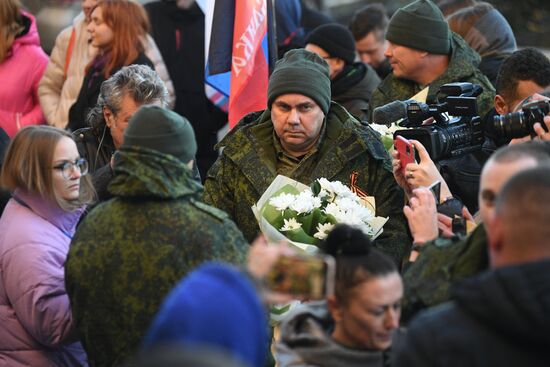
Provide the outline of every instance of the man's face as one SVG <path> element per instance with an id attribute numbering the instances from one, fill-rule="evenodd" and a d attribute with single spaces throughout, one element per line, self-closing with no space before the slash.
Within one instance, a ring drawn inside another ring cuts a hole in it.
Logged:
<path id="1" fill-rule="evenodd" d="M 315 144 L 318 140 L 324 119 L 324 114 L 320 107 L 310 98 L 300 94 L 284 94 L 276 98 L 271 107 L 271 118 L 274 128 L 276 134 L 279 138 L 283 149 L 288 153 L 294 156 L 300 156 L 306 154 Z"/>
<path id="2" fill-rule="evenodd" d="M 137 103 L 135 101 L 131 96 L 124 94 L 120 107 L 120 109 L 116 114 L 107 107 L 104 108 L 104 115 L 106 123 L 109 129 L 116 149 L 117 149 L 122 145 L 124 132 L 128 126 L 129 121 L 133 115 L 143 104 Z M 161 106 L 159 100 L 149 104 Z"/>
<path id="3" fill-rule="evenodd" d="M 483 223 L 489 223 L 494 215 L 494 205 L 496 197 L 506 182 L 514 175 L 520 171 L 534 167 L 538 164 L 535 159 L 528 157 L 523 157 L 513 161 L 501 162 L 496 162 L 492 160 L 488 161 L 483 169 L 480 180 L 479 203 L 480 212 Z"/>
<path id="4" fill-rule="evenodd" d="M 390 61 L 391 66 L 393 70 L 393 74 L 397 77 L 415 81 L 419 79 L 418 76 L 422 69 L 423 55 L 427 54 L 426 52 L 410 48 L 405 46 L 394 44 L 388 41 L 388 46 L 384 54 Z"/>
<path id="5" fill-rule="evenodd" d="M 521 107 L 522 101 L 534 94 L 542 92 L 545 88 L 530 80 L 521 80 L 517 82 L 516 90 L 516 94 L 514 99 L 508 100 L 500 95 L 496 95 L 495 98 L 494 104 L 496 112 L 500 115 L 518 111 Z"/>
<path id="6" fill-rule="evenodd" d="M 326 61 L 329 67 L 329 76 L 331 80 L 335 78 L 343 69 L 345 65 L 344 60 L 336 57 L 331 57 L 325 50 L 318 46 L 310 43 L 306 45 L 305 49 L 318 55 Z"/>
<path id="7" fill-rule="evenodd" d="M 384 54 L 388 46 L 388 42 L 384 39 L 378 39 L 376 31 L 372 31 L 360 40 L 355 42 L 357 52 L 360 58 L 363 63 L 368 64 L 375 68 L 379 67 L 380 65 L 387 58 Z"/>
<path id="8" fill-rule="evenodd" d="M 91 21 L 90 20 L 92 10 L 97 4 L 99 0 L 83 0 L 82 3 L 82 9 L 85 16 L 87 22 Z"/>
<path id="9" fill-rule="evenodd" d="M 335 330 L 332 336 L 340 343 L 351 348 L 361 349 L 384 350 L 391 347 L 393 331 L 399 327 L 399 321 L 401 313 L 401 301 L 403 294 L 403 287 L 401 277 L 396 272 L 380 277 L 375 277 L 356 286 L 351 292 L 347 303 L 331 307 L 331 313 L 335 321 Z"/>

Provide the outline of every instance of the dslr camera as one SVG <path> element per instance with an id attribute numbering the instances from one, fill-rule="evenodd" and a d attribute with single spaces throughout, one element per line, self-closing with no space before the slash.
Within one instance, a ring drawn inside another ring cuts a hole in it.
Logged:
<path id="1" fill-rule="evenodd" d="M 483 90 L 479 85 L 468 83 L 450 83 L 441 86 L 437 94 L 437 104 L 428 104 L 411 100 L 405 101 L 407 118 L 402 120 L 398 125 L 409 129 L 397 130 L 394 134 L 394 138 L 399 135 L 407 139 L 413 139 L 419 141 L 427 150 L 432 160 L 436 161 L 460 156 L 480 149 L 484 141 L 484 134 L 480 116 L 478 115 L 476 98 Z M 424 122 L 432 117 L 434 121 L 428 125 Z"/>
<path id="2" fill-rule="evenodd" d="M 521 111 L 509 113 L 504 115 L 498 115 L 494 117 L 492 126 L 488 126 L 488 131 L 487 135 L 490 137 L 502 137 L 508 139 L 520 138 L 528 135 L 537 136 L 532 126 L 538 121 L 546 131 L 548 131 L 543 121 L 545 115 L 547 115 L 550 111 L 550 103 L 549 99 L 544 101 L 537 101 L 526 104 L 523 106 Z"/>

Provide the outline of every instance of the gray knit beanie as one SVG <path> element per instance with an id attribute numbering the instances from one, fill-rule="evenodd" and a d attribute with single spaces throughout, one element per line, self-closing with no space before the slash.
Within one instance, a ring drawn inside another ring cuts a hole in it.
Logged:
<path id="1" fill-rule="evenodd" d="M 451 33 L 447 22 L 438 7 L 431 0 L 417 0 L 404 7 L 397 10 L 390 20 L 385 38 L 392 43 L 424 51 L 435 54 L 450 54 L 451 46 Z"/>
<path id="2" fill-rule="evenodd" d="M 294 49 L 287 52 L 276 64 L 274 70 L 269 79 L 268 92 L 268 108 L 270 108 L 277 97 L 284 94 L 296 93 L 304 95 L 314 100 L 319 106 L 326 116 L 328 112 L 331 99 L 331 88 L 328 65 L 321 57 L 316 54 L 303 49 Z"/>
<path id="3" fill-rule="evenodd" d="M 163 153 L 172 155 L 186 163 L 194 158 L 197 150 L 197 146 L 193 129 L 191 125 L 187 119 L 174 112 L 164 108 L 151 105 L 147 105 L 140 108 L 132 117 L 127 128 L 124 133 L 124 141 L 121 147 L 133 146 L 149 148 Z"/>

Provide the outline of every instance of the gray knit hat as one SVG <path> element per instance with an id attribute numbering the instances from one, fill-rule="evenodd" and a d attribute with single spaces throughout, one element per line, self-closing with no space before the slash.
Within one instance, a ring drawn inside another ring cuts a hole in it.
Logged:
<path id="1" fill-rule="evenodd" d="M 294 49 L 287 52 L 276 64 L 274 70 L 269 79 L 268 92 L 268 108 L 270 108 L 277 97 L 284 94 L 296 93 L 304 95 L 314 100 L 319 106 L 326 116 L 328 112 L 331 99 L 331 87 L 329 75 L 329 68 L 325 60 L 316 54 L 303 49 Z"/>
<path id="2" fill-rule="evenodd" d="M 191 125 L 187 119 L 174 112 L 164 108 L 151 105 L 147 105 L 140 108 L 132 117 L 127 128 L 124 133 L 124 141 L 121 147 L 134 146 L 143 147 L 155 150 L 163 153 L 172 155 L 186 163 L 194 158 L 197 150 L 197 146 L 193 129 Z"/>
<path id="3" fill-rule="evenodd" d="M 451 47 L 451 33 L 447 22 L 438 7 L 431 0 L 417 0 L 404 7 L 397 10 L 390 20 L 386 35 L 386 39 L 391 42 L 400 45 L 429 52 L 435 54 L 449 54 Z"/>

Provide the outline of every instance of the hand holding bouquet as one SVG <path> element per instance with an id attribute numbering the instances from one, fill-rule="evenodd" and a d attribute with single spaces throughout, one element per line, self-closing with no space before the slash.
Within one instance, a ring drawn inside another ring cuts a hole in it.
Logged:
<path id="1" fill-rule="evenodd" d="M 253 208 L 262 231 L 271 241 L 279 241 L 285 239 L 303 250 L 310 252 L 315 252 L 317 247 L 337 223 L 345 223 L 357 226 L 373 239 L 382 233 L 382 228 L 388 218 L 375 217 L 375 206 L 373 197 L 361 198 L 349 188 L 338 181 L 329 181 L 325 178 L 321 178 L 315 181 L 308 187 L 284 176 L 278 176 Z"/>

